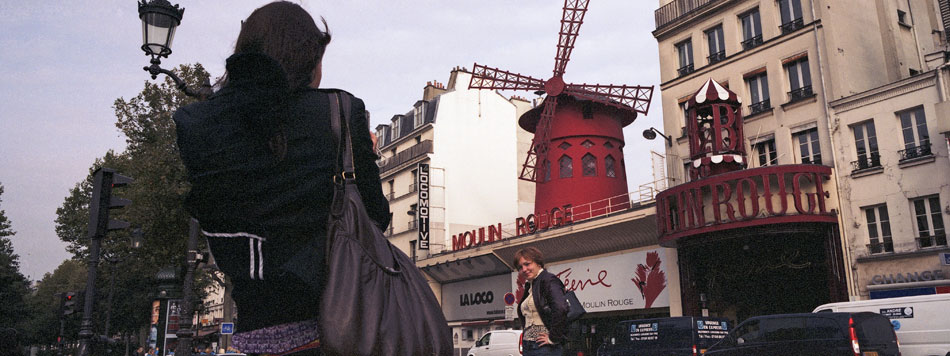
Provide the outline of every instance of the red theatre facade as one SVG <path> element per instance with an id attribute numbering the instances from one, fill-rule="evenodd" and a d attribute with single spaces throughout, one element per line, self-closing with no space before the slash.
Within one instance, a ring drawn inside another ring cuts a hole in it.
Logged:
<path id="1" fill-rule="evenodd" d="M 847 300 L 847 282 L 837 221 L 836 183 L 831 167 L 806 164 L 771 165 L 748 169 L 744 143 L 741 98 L 710 78 L 687 102 L 686 130 L 690 153 L 687 169 L 689 181 L 657 194 L 657 231 L 660 245 L 678 249 L 683 315 L 717 315 L 739 320 L 755 315 L 792 312 L 810 312 L 815 306 L 829 302 Z"/>

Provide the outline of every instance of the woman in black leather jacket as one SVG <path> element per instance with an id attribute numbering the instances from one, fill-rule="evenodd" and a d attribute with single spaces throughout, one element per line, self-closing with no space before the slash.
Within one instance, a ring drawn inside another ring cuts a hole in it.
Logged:
<path id="1" fill-rule="evenodd" d="M 318 27 L 311 16 L 299 5 L 287 2 L 275 2 L 257 9 L 242 24 L 233 55 L 227 59 L 226 83 L 206 101 L 182 107 L 174 116 L 180 151 L 191 187 L 184 206 L 200 223 L 216 263 L 234 285 L 232 296 L 237 304 L 238 318 L 233 343 L 241 352 L 263 355 L 313 348 L 318 337 L 317 323 L 320 293 L 323 289 L 325 242 L 332 188 L 331 178 L 337 164 L 336 143 L 330 125 L 328 90 L 317 89 L 322 75 L 321 59 L 331 35 Z M 390 223 L 389 205 L 383 194 L 363 101 L 353 98 L 350 124 L 357 185 L 370 216 L 383 229 Z M 312 349 L 295 355 L 317 354 Z"/>
<path id="2" fill-rule="evenodd" d="M 562 346 L 566 341 L 568 305 L 566 301 L 565 290 L 563 283 L 558 277 L 544 270 L 544 261 L 541 253 L 537 248 L 527 247 L 516 252 L 513 261 L 514 265 L 527 280 L 524 288 L 525 292 L 518 305 L 518 313 L 523 329 L 522 347 L 524 356 L 558 356 L 562 354 Z"/>

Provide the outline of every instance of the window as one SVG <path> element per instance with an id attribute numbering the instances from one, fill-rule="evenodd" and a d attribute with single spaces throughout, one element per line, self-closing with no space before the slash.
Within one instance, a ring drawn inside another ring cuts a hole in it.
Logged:
<path id="1" fill-rule="evenodd" d="M 489 345 L 491 333 L 486 333 L 482 338 L 477 341 L 475 345 L 476 347 L 487 346 Z"/>
<path id="2" fill-rule="evenodd" d="M 852 163 L 853 170 L 862 170 L 881 166 L 876 137 L 875 127 L 872 119 L 853 127 L 856 151 L 858 160 Z"/>
<path id="3" fill-rule="evenodd" d="M 582 159 L 583 173 L 582 171 L 583 176 L 596 176 L 596 158 L 592 154 L 588 153 L 583 156 Z"/>
<path id="4" fill-rule="evenodd" d="M 744 50 L 748 50 L 754 48 L 763 42 L 760 15 L 758 9 L 756 8 L 739 16 L 742 27 L 743 35 L 742 45 Z"/>
<path id="5" fill-rule="evenodd" d="M 413 117 L 414 115 L 414 128 L 420 126 L 424 123 L 425 107 L 424 103 L 419 103 L 419 105 L 414 108 Z"/>
<path id="6" fill-rule="evenodd" d="M 392 134 L 391 136 L 393 141 L 394 141 L 400 137 L 400 124 L 401 118 L 402 117 L 398 116 L 392 120 Z"/>
<path id="7" fill-rule="evenodd" d="M 893 245 L 888 213 L 886 205 L 867 208 L 863 209 L 865 213 L 868 233 L 869 238 L 868 251 L 872 254 L 889 252 L 893 252 Z"/>
<path id="8" fill-rule="evenodd" d="M 605 168 L 606 176 L 609 177 L 616 177 L 615 164 L 615 159 L 610 155 L 609 155 L 605 157 Z"/>
<path id="9" fill-rule="evenodd" d="M 685 137 L 687 134 L 687 123 L 689 119 L 688 108 L 687 110 L 688 101 L 684 101 L 680 102 L 679 106 L 682 114 L 681 117 L 682 118 L 681 123 L 681 137 Z"/>
<path id="10" fill-rule="evenodd" d="M 708 43 L 709 54 L 708 59 L 708 63 L 711 64 L 719 62 L 725 59 L 725 50 L 723 30 L 722 24 L 712 28 L 705 32 Z"/>
<path id="11" fill-rule="evenodd" d="M 789 33 L 803 27 L 802 11 L 801 7 L 800 0 L 779 0 L 779 6 L 782 24 L 780 27 L 783 34 Z"/>
<path id="12" fill-rule="evenodd" d="M 799 148 L 801 163 L 806 164 L 822 164 L 818 132 L 817 128 L 813 128 L 794 134 L 795 141 L 799 144 Z"/>
<path id="13" fill-rule="evenodd" d="M 568 148 L 572 146 L 570 144 L 566 142 L 562 142 L 558 147 L 563 150 L 569 149 Z"/>
<path id="14" fill-rule="evenodd" d="M 691 40 L 686 40 L 676 44 L 680 68 L 678 70 L 678 74 L 681 76 L 688 74 L 694 71 L 692 49 Z"/>
<path id="15" fill-rule="evenodd" d="M 770 139 L 756 143 L 753 147 L 758 157 L 759 167 L 764 166 L 773 165 L 777 164 L 777 159 L 776 148 L 774 139 Z"/>
<path id="16" fill-rule="evenodd" d="M 784 63 L 789 79 L 790 88 L 789 94 L 789 102 L 793 102 L 807 98 L 813 95 L 809 65 L 807 56 Z"/>
<path id="17" fill-rule="evenodd" d="M 584 147 L 589 149 L 590 148 L 595 145 L 594 144 L 594 143 L 589 140 L 584 140 L 581 145 Z"/>
<path id="18" fill-rule="evenodd" d="M 768 86 L 767 73 L 763 70 L 762 72 L 745 78 L 750 92 L 751 100 L 751 104 L 749 105 L 750 111 L 750 116 L 771 109 L 769 91 Z"/>
<path id="19" fill-rule="evenodd" d="M 573 176 L 572 171 L 573 170 L 571 157 L 564 155 L 559 160 L 559 178 L 569 178 Z"/>
<path id="20" fill-rule="evenodd" d="M 544 181 L 546 182 L 551 180 L 551 163 L 549 160 L 545 159 L 543 165 L 544 163 Z"/>
<path id="21" fill-rule="evenodd" d="M 613 149 L 614 147 L 615 146 L 608 141 L 604 143 L 603 146 L 608 149 Z"/>
<path id="22" fill-rule="evenodd" d="M 416 261 L 417 259 L 417 250 L 416 248 L 417 244 L 417 240 L 412 240 L 409 242 L 410 248 L 410 257 L 412 261 Z"/>
<path id="23" fill-rule="evenodd" d="M 938 196 L 931 196 L 912 200 L 916 220 L 917 240 L 918 248 L 924 248 L 947 245 L 947 239 L 941 212 L 941 207 Z"/>
<path id="24" fill-rule="evenodd" d="M 925 117 L 923 107 L 920 107 L 903 111 L 897 113 L 901 124 L 903 138 L 905 147 L 900 152 L 901 161 L 932 155 L 931 146 Z"/>
<path id="25" fill-rule="evenodd" d="M 387 199 L 391 201 L 394 197 L 394 180 L 389 180 L 388 183 L 388 192 L 386 195 Z"/>
<path id="26" fill-rule="evenodd" d="M 692 177 L 691 176 L 692 164 L 690 161 L 686 161 L 683 166 L 684 168 L 684 182 L 690 182 Z"/>

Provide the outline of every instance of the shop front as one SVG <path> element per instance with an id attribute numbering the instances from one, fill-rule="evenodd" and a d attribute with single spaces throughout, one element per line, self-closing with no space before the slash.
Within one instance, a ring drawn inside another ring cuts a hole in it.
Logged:
<path id="1" fill-rule="evenodd" d="M 945 252 L 941 253 L 934 251 L 924 251 L 907 256 L 875 256 L 859 258 L 857 262 L 859 272 L 856 279 L 863 293 L 873 299 L 900 297 L 918 295 L 945 294 L 950 293 L 950 253 Z"/>

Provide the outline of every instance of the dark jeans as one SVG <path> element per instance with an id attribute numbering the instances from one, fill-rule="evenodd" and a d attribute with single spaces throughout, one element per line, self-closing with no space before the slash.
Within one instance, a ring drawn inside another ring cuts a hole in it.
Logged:
<path id="1" fill-rule="evenodd" d="M 522 340 L 523 356 L 561 356 L 563 352 L 562 349 L 562 345 L 558 344 L 550 344 L 539 346 L 537 342 L 530 340 Z"/>

